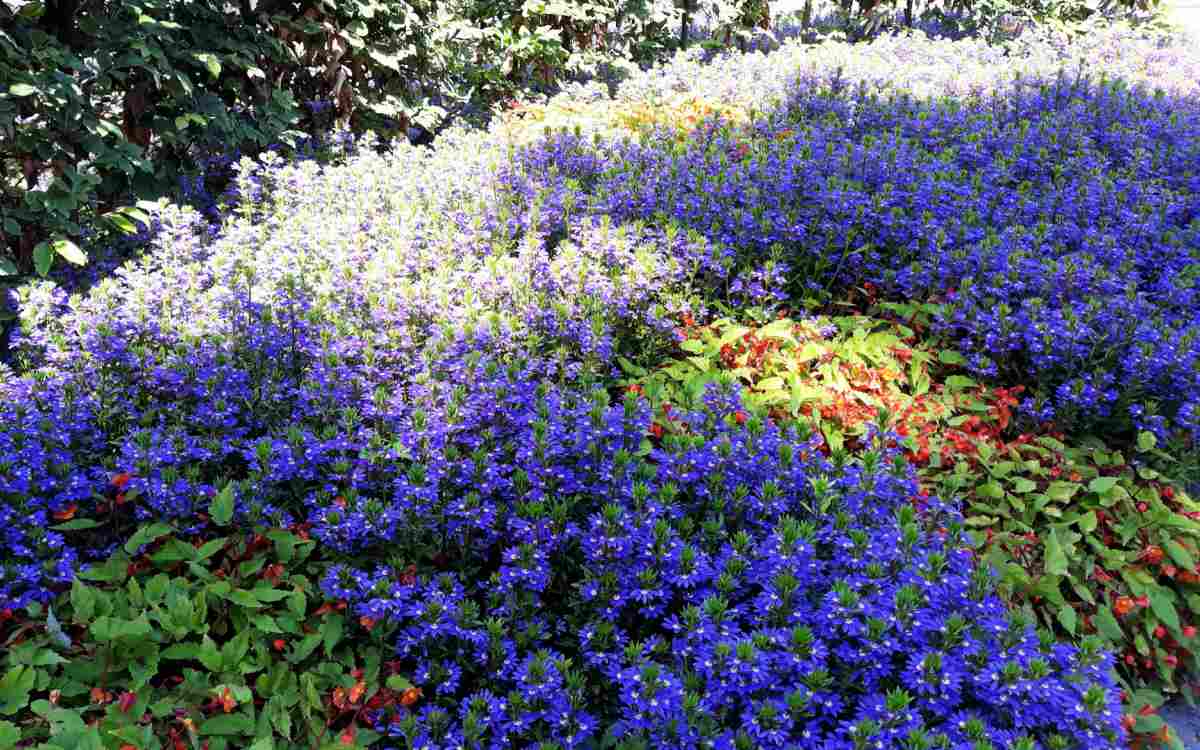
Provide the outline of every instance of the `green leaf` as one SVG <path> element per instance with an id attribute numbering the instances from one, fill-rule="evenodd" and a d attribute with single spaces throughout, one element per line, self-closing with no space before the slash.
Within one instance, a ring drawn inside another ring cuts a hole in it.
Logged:
<path id="1" fill-rule="evenodd" d="M 102 616 L 95 619 L 88 628 L 94 638 L 105 642 L 140 639 L 150 635 L 151 631 L 151 626 L 144 616 L 131 620 L 107 616 Z"/>
<path id="2" fill-rule="evenodd" d="M 1069 567 L 1069 561 L 1057 535 L 1057 530 L 1052 528 L 1044 539 L 1045 569 L 1048 574 L 1061 576 L 1067 574 Z"/>
<path id="3" fill-rule="evenodd" d="M 978 385 L 977 381 L 967 377 L 959 375 L 951 375 L 945 379 L 945 385 L 948 389 L 959 390 L 964 390 L 976 387 Z"/>
<path id="4" fill-rule="evenodd" d="M 1059 608 L 1057 614 L 1058 620 L 1067 632 L 1074 635 L 1076 631 L 1077 619 L 1077 614 L 1074 608 L 1069 605 L 1066 605 Z"/>
<path id="5" fill-rule="evenodd" d="M 990 481 L 979 486 L 976 491 L 980 497 L 991 499 L 1000 499 L 1004 497 L 1005 493 L 1003 487 L 998 483 L 994 481 Z"/>
<path id="6" fill-rule="evenodd" d="M 16 725 L 6 721 L 0 721 L 0 747 L 15 747 L 21 738 L 21 734 Z"/>
<path id="7" fill-rule="evenodd" d="M 1147 452 L 1151 450 L 1157 446 L 1157 438 L 1152 432 L 1146 431 L 1140 431 L 1137 437 L 1137 446 L 1140 451 Z"/>
<path id="8" fill-rule="evenodd" d="M 56 531 L 69 531 L 84 530 L 97 527 L 101 524 L 94 519 L 79 518 L 64 522 L 50 527 Z"/>
<path id="9" fill-rule="evenodd" d="M 53 264 L 54 254 L 48 242 L 43 241 L 34 246 L 33 257 L 35 269 L 40 276 L 47 276 Z"/>
<path id="10" fill-rule="evenodd" d="M 339 643 L 342 638 L 344 629 L 344 618 L 340 615 L 328 615 L 321 627 L 321 635 L 325 651 L 327 655 L 331 655 L 334 647 Z"/>
<path id="11" fill-rule="evenodd" d="M 223 661 L 221 652 L 214 641 L 207 634 L 203 638 L 197 657 L 208 671 L 216 672 L 222 671 Z"/>
<path id="12" fill-rule="evenodd" d="M 73 581 L 70 593 L 70 599 L 73 610 L 74 620 L 81 623 L 88 621 L 93 617 L 96 600 L 95 591 L 77 579 Z"/>
<path id="13" fill-rule="evenodd" d="M 960 353 L 954 350 L 946 350 L 941 350 L 938 354 L 938 358 L 941 363 L 951 365 L 966 365 L 966 358 Z"/>
<path id="14" fill-rule="evenodd" d="M 141 547 L 172 532 L 172 527 L 164 523 L 154 523 L 147 526 L 140 527 L 126 543 L 124 546 L 125 551 L 130 554 L 134 554 Z"/>
<path id="15" fill-rule="evenodd" d="M 81 266 L 87 264 L 87 255 L 76 244 L 67 239 L 58 239 L 52 243 L 52 249 L 59 255 L 72 264 Z"/>
<path id="16" fill-rule="evenodd" d="M 213 78 L 219 77 L 221 72 L 221 65 L 216 56 L 210 53 L 195 53 L 194 57 L 205 66 L 208 71 Z"/>
<path id="17" fill-rule="evenodd" d="M 1080 485 L 1075 483 L 1062 481 L 1055 481 L 1050 484 L 1046 492 L 1047 496 L 1052 500 L 1062 502 L 1070 500 L 1076 493 L 1080 489 Z"/>
<path id="18" fill-rule="evenodd" d="M 397 692 L 402 692 L 413 687 L 413 685 L 410 680 L 402 675 L 397 674 L 388 677 L 386 681 L 386 686 L 390 689 Z"/>
<path id="19" fill-rule="evenodd" d="M 214 523 L 220 526 L 225 526 L 229 524 L 232 519 L 234 507 L 233 483 L 229 483 L 214 497 L 210 505 L 209 513 Z"/>
<path id="20" fill-rule="evenodd" d="M 37 675 L 37 670 L 30 666 L 21 665 L 10 669 L 0 680 L 0 714 L 7 715 L 12 715 L 24 707 L 28 701 L 29 692 L 34 688 Z"/>
<path id="21" fill-rule="evenodd" d="M 1034 491 L 1037 486 L 1035 482 L 1023 477 L 1018 477 L 1013 480 L 1011 491 L 1018 494 L 1025 494 Z"/>
<path id="22" fill-rule="evenodd" d="M 1191 571 L 1196 568 L 1196 562 L 1189 552 L 1178 541 L 1171 540 L 1166 543 L 1165 548 L 1172 559 L 1184 570 Z"/>
<path id="23" fill-rule="evenodd" d="M 1100 633 L 1113 642 L 1119 643 L 1124 640 L 1124 634 L 1120 626 L 1111 610 L 1108 606 L 1102 606 L 1098 608 L 1092 620 Z"/>
<path id="24" fill-rule="evenodd" d="M 221 661 L 224 671 L 235 670 L 248 653 L 250 642 L 250 629 L 242 629 L 235 637 L 226 643 L 221 650 Z"/>
<path id="25" fill-rule="evenodd" d="M 9 87 L 7 93 L 15 97 L 27 97 L 37 92 L 37 89 L 31 85 L 23 83 L 17 83 Z"/>
<path id="26" fill-rule="evenodd" d="M 1108 477 L 1100 476 L 1091 480 L 1088 486 L 1088 490 L 1099 495 L 1104 495 L 1111 491 L 1114 486 L 1118 483 L 1119 478 L 1115 477 Z"/>
<path id="27" fill-rule="evenodd" d="M 1178 614 L 1169 594 L 1165 590 L 1154 588 L 1149 593 L 1150 607 L 1153 613 L 1169 628 L 1174 632 L 1179 632 L 1180 626 Z"/>
<path id="28" fill-rule="evenodd" d="M 199 728 L 200 735 L 235 735 L 252 734 L 254 730 L 254 722 L 246 714 L 240 712 L 227 714 L 218 714 L 203 722 Z"/>

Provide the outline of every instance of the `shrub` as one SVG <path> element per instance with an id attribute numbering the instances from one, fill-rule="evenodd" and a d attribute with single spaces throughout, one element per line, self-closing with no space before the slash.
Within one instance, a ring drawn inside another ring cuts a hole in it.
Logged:
<path id="1" fill-rule="evenodd" d="M 0 384 L 0 529 L 7 554 L 0 568 L 0 600 L 22 617 L 61 600 L 76 574 L 120 550 L 138 526 L 169 523 L 183 539 L 208 539 L 215 496 L 246 531 L 304 527 L 320 549 L 322 590 L 379 633 L 395 626 L 400 671 L 422 690 L 422 700 L 367 717 L 375 731 L 438 743 L 469 734 L 517 745 L 593 739 L 631 748 L 711 739 L 732 747 L 782 744 L 806 729 L 834 747 L 853 747 L 859 734 L 884 744 L 971 744 L 1106 747 L 1121 741 L 1111 662 L 1094 639 L 1062 645 L 1007 617 L 985 574 L 976 572 L 960 516 L 922 494 L 899 455 L 861 421 L 845 425 L 843 447 L 863 451 L 856 463 L 821 452 L 825 437 L 751 416 L 736 389 L 712 389 L 657 428 L 648 405 L 614 391 L 619 361 L 645 368 L 675 350 L 674 328 L 730 305 L 779 309 L 842 295 L 864 272 L 887 274 L 885 252 L 825 255 L 817 238 L 839 234 L 841 198 L 857 196 L 850 177 L 885 163 L 823 155 L 827 144 L 848 144 L 872 156 L 869 128 L 900 128 L 896 148 L 941 168 L 947 196 L 933 218 L 950 222 L 954 155 L 992 148 L 995 167 L 1041 96 L 1003 87 L 990 95 L 996 130 L 979 110 L 924 109 L 910 101 L 852 105 L 848 96 L 794 95 L 793 120 L 769 113 L 739 129 L 710 122 L 688 139 L 648 129 L 625 142 L 558 135 L 529 145 L 512 168 L 507 145 L 488 134 L 449 130 L 432 150 L 402 146 L 380 154 L 367 138 L 338 165 L 283 163 L 272 153 L 239 163 L 220 225 L 190 209 L 150 207 L 155 234 L 147 252 L 82 290 L 41 282 L 22 287 L 14 369 Z M 1188 129 L 1143 94 L 1080 86 L 1079 103 L 1052 110 L 1048 121 L 1083 140 L 1068 114 L 1109 115 L 1126 105 L 1145 117 L 1098 144 L 1079 144 L 1078 174 L 1092 158 L 1133 185 L 1143 184 L 1121 152 Z M 696 82 L 698 100 L 722 103 L 722 92 L 752 90 L 756 73 L 797 60 L 793 51 L 736 63 Z M 1184 215 L 1167 180 L 1138 194 L 1170 209 L 1143 222 L 1162 240 Z M 634 79 L 629 96 L 675 88 L 694 60 Z M 958 119 L 982 130 L 958 151 L 934 150 Z M 847 77 L 867 77 L 899 48 L 881 41 Z M 966 303 L 928 282 L 943 325 Z M 1026 212 L 1051 197 L 997 179 L 997 196 L 1027 195 Z M 860 230 L 927 235 L 920 224 L 872 225 L 864 204 Z M 793 67 L 762 86 L 785 92 L 808 85 Z M 898 272 L 873 284 L 885 298 L 907 290 Z M 808 60 L 834 79 L 838 48 Z M 995 393 L 965 385 L 958 395 L 996 407 Z M 1166 244 L 1160 266 L 1184 265 L 1182 246 Z M 1125 217 L 1101 228 L 1123 238 L 1134 232 Z M 1119 189 L 1095 177 L 1104 199 L 1120 202 Z M 1162 308 L 1179 316 L 1186 289 Z M 971 342 L 970 321 L 951 333 Z M 658 706 L 642 697 L 657 684 Z"/>
<path id="2" fill-rule="evenodd" d="M 790 296 L 822 304 L 836 291 L 871 282 L 893 298 L 946 301 L 938 322 L 968 354 L 973 372 L 1038 384 L 1025 406 L 1040 419 L 1126 432 L 1145 428 L 1185 452 L 1200 433 L 1193 414 L 1200 403 L 1196 344 L 1200 337 L 1190 311 L 1196 285 L 1195 157 L 1191 150 L 1200 119 L 1196 103 L 1111 84 L 1063 77 L 1017 83 L 1011 90 L 964 102 L 923 102 L 898 93 L 880 97 L 836 85 L 829 90 L 799 82 L 788 105 L 746 129 L 710 124 L 681 146 L 670 136 L 592 142 L 566 133 L 525 149 L 504 178 L 507 189 L 527 203 L 544 194 L 580 213 L 678 222 L 726 249 L 733 267 L 780 259 L 790 268 Z M 559 209 L 536 201 L 538 230 L 552 232 L 562 223 Z M 1110 221 L 1114 213 L 1145 218 L 1137 222 Z"/>
<path id="3" fill-rule="evenodd" d="M 344 603 L 323 602 L 312 573 L 315 544 L 299 531 L 278 530 L 208 538 L 174 533 L 169 525 L 157 523 L 137 529 L 116 556 L 79 574 L 70 591 L 53 609 L 31 608 L 29 618 L 8 616 L 1 713 L 14 721 L 0 721 L 0 737 L 6 744 L 45 748 L 179 748 L 203 742 L 210 748 L 245 747 L 255 737 L 254 747 L 366 746 L 378 738 L 355 717 L 391 703 L 412 704 L 420 695 L 402 675 L 394 673 L 384 628 L 368 632 L 347 616 Z M 211 517 L 227 524 L 233 507 L 220 496 L 212 502 Z"/>
<path id="4" fill-rule="evenodd" d="M 902 323 L 863 316 L 737 323 L 729 319 L 681 326 L 678 356 L 649 369 L 631 365 L 626 387 L 648 399 L 664 434 L 688 429 L 675 413 L 695 407 L 710 384 L 737 382 L 747 390 L 741 419 L 764 415 L 783 423 L 802 422 L 821 434 L 829 452 L 858 452 L 875 429 L 894 431 L 918 472 L 924 494 L 961 499 L 965 520 L 985 561 L 998 572 L 1006 600 L 1025 607 L 1030 618 L 1067 639 L 1098 636 L 1121 657 L 1118 669 L 1130 694 L 1146 686 L 1170 693 L 1189 688 L 1200 668 L 1194 654 L 1198 608 L 1200 508 L 1179 486 L 1150 466 L 1156 438 L 1143 432 L 1132 462 L 1094 437 L 1051 435 L 1043 428 L 1019 434 L 1014 416 L 1022 388 L 991 388 L 957 373 L 966 359 Z M 908 323 L 919 328 L 920 306 L 887 306 L 913 317 Z"/>

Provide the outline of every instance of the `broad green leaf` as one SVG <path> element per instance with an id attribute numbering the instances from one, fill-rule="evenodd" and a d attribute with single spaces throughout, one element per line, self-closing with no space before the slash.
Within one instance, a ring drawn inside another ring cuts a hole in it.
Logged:
<path id="1" fill-rule="evenodd" d="M 1196 567 L 1196 562 L 1190 553 L 1178 541 L 1171 540 L 1166 543 L 1165 548 L 1172 559 L 1182 568 L 1187 571 L 1193 571 Z"/>
<path id="2" fill-rule="evenodd" d="M 31 85 L 23 83 L 17 83 L 9 87 L 7 93 L 15 97 L 27 97 L 37 92 L 37 89 Z"/>
<path id="3" fill-rule="evenodd" d="M 218 672 L 222 670 L 223 662 L 221 651 L 213 640 L 207 634 L 203 638 L 197 657 L 207 670 L 214 672 Z"/>
<path id="4" fill-rule="evenodd" d="M 126 543 L 124 546 L 125 551 L 130 554 L 136 553 L 139 548 L 167 534 L 171 533 L 172 527 L 164 523 L 154 523 L 149 525 L 140 527 Z"/>
<path id="5" fill-rule="evenodd" d="M 1050 484 L 1046 492 L 1047 496 L 1052 500 L 1062 502 L 1070 500 L 1076 493 L 1080 489 L 1080 485 L 1075 483 L 1062 481 L 1055 481 Z"/>
<path id="6" fill-rule="evenodd" d="M 37 244 L 34 248 L 33 253 L 33 257 L 35 269 L 40 276 L 47 276 L 53 265 L 54 254 L 48 242 L 44 241 Z"/>
<path id="7" fill-rule="evenodd" d="M 1057 530 L 1052 528 L 1046 535 L 1044 541 L 1044 561 L 1045 569 L 1048 574 L 1060 576 L 1067 574 L 1069 567 L 1069 561 L 1058 537 Z"/>
<path id="8" fill-rule="evenodd" d="M 229 524 L 232 519 L 234 507 L 234 501 L 233 484 L 229 483 L 220 491 L 215 495 L 210 505 L 209 513 L 214 523 L 220 526 L 225 526 Z"/>
<path id="9" fill-rule="evenodd" d="M 87 257 L 83 250 L 70 240 L 64 239 L 58 239 L 52 243 L 52 247 L 55 252 L 72 264 L 81 266 L 87 264 Z"/>
<path id="10" fill-rule="evenodd" d="M 221 65 L 216 56 L 210 53 L 195 53 L 195 58 L 204 65 L 213 78 L 219 77 L 221 72 Z"/>
<path id="11" fill-rule="evenodd" d="M 1119 482 L 1119 478 L 1115 477 L 1107 477 L 1101 476 L 1095 478 L 1090 481 L 1088 487 L 1089 491 L 1093 492 L 1099 495 L 1104 495 L 1111 491 L 1114 486 Z"/>
<path id="12" fill-rule="evenodd" d="M 1149 451 L 1157 446 L 1157 437 L 1152 433 L 1148 431 L 1140 431 L 1137 437 L 1137 446 L 1140 451 L 1145 452 Z"/>
<path id="13" fill-rule="evenodd" d="M 11 715 L 15 713 L 26 705 L 30 691 L 34 688 L 38 672 L 33 666 L 20 665 L 12 668 L 0 678 L 0 714 Z"/>
<path id="14" fill-rule="evenodd" d="M 200 736 L 221 735 L 246 735 L 254 733 L 254 723 L 247 714 L 239 712 L 227 714 L 218 714 L 204 721 L 199 728 Z"/>
<path id="15" fill-rule="evenodd" d="M 388 677 L 385 684 L 390 689 L 397 692 L 401 692 L 413 687 L 411 681 L 403 675 L 396 674 Z"/>
<path id="16" fill-rule="evenodd" d="M 1076 631 L 1077 621 L 1077 614 L 1074 608 L 1069 605 L 1066 605 L 1059 608 L 1057 612 L 1057 617 L 1059 622 L 1067 632 L 1074 635 Z"/>
<path id="17" fill-rule="evenodd" d="M 1111 609 L 1107 606 L 1098 607 L 1097 613 L 1093 616 L 1093 622 L 1096 626 L 1099 632 L 1112 642 L 1121 643 L 1124 639 L 1124 634 Z"/>
<path id="18" fill-rule="evenodd" d="M 1037 487 L 1036 483 L 1023 477 L 1018 477 L 1013 480 L 1011 491 L 1018 494 L 1025 494 L 1034 491 Z"/>
<path id="19" fill-rule="evenodd" d="M 1180 628 L 1178 614 L 1169 594 L 1164 589 L 1154 588 L 1149 591 L 1150 609 L 1172 632 L 1178 633 Z"/>

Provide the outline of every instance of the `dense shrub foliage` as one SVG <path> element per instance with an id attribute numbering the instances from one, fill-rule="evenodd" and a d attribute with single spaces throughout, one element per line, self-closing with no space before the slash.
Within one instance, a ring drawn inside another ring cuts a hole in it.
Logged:
<path id="1" fill-rule="evenodd" d="M 1200 330 L 1192 313 L 1200 279 L 1200 145 L 1192 136 L 1200 127 L 1200 106 L 1189 100 L 1074 76 L 1018 83 L 1008 90 L 967 100 L 919 101 L 899 92 L 877 97 L 865 88 L 802 80 L 780 111 L 745 128 L 714 123 L 681 143 L 671 134 L 648 134 L 639 141 L 592 141 L 568 133 L 525 148 L 503 180 L 518 202 L 536 206 L 527 223 L 540 231 L 556 232 L 571 213 L 677 221 L 729 249 L 731 264 L 774 257 L 780 282 L 790 269 L 789 293 L 822 301 L 830 291 L 870 282 L 890 295 L 947 301 L 938 323 L 961 341 L 977 374 L 1037 380 L 1029 414 L 1066 425 L 1105 423 L 1150 430 L 1161 438 L 1193 442 L 1200 433 Z"/>
<path id="2" fill-rule="evenodd" d="M 923 495 L 960 498 L 967 526 L 981 552 L 998 572 L 1007 600 L 1024 606 L 1032 618 L 1066 638 L 1095 634 L 1122 657 L 1118 669 L 1129 686 L 1161 683 L 1173 690 L 1197 671 L 1195 623 L 1200 612 L 1198 553 L 1200 507 L 1176 484 L 1152 467 L 1153 458 L 1172 459 L 1156 449 L 1153 434 L 1143 432 L 1129 451 L 1131 460 L 1094 437 L 1063 444 L 1064 435 L 1039 428 L 1018 434 L 1012 428 L 1023 388 L 992 388 L 960 373 L 966 358 L 952 349 L 939 349 L 917 331 L 926 325 L 931 306 L 884 304 L 880 314 L 903 314 L 908 323 L 866 316 L 761 322 L 719 319 L 707 325 L 683 324 L 679 354 L 650 369 L 632 366 L 627 389 L 644 396 L 655 411 L 657 428 L 668 434 L 687 428 L 674 415 L 697 404 L 710 384 L 738 382 L 744 386 L 743 418 L 758 414 L 784 424 L 798 420 L 820 434 L 832 451 L 863 449 L 863 438 L 883 425 L 917 469 Z"/>
<path id="3" fill-rule="evenodd" d="M 579 132 L 537 133 L 573 105 L 564 97 L 486 132 L 448 131 L 432 150 L 360 139 L 337 167 L 267 155 L 237 163 L 218 223 L 194 208 L 148 205 L 147 252 L 84 284 L 28 283 L 18 293 L 21 324 L 0 393 L 0 626 L 12 644 L 0 683 L 0 733 L 52 747 L 61 730 L 101 748 L 209 741 L 211 747 L 288 746 L 322 723 L 345 744 L 421 747 L 1107 748 L 1126 740 L 1112 660 L 1081 615 L 1068 642 L 1034 624 L 1067 626 L 1061 609 L 1010 610 L 968 535 L 959 500 L 1001 499 L 968 486 L 978 463 L 950 488 L 886 419 L 820 426 L 755 411 L 762 396 L 725 383 L 698 388 L 668 418 L 619 382 L 683 352 L 686 329 L 710 323 L 733 305 L 761 317 L 844 300 L 910 298 L 965 355 L 943 363 L 1004 386 L 963 385 L 1014 430 L 1055 418 L 1062 428 L 1111 423 L 1113 441 L 1158 434 L 1169 456 L 1194 447 L 1196 250 L 1197 108 L 1182 77 L 1159 96 L 1134 84 L 1155 71 L 1196 69 L 1195 56 L 1172 44 L 1112 32 L 1084 44 L 1136 54 L 1113 65 L 1127 85 L 1054 75 L 1080 48 L 1027 39 L 1029 79 L 1015 83 L 987 71 L 994 52 L 979 44 L 891 38 L 865 46 L 857 69 L 839 44 L 727 58 L 707 68 L 692 57 L 635 77 L 614 96 L 599 86 L 577 88 Z M 220 603 L 215 658 L 198 631 L 203 618 L 162 615 L 166 587 Z M 179 625 L 169 666 L 127 640 L 152 616 Z M 107 624 L 96 628 L 74 576 L 122 568 L 135 583 L 94 592 Z M 294 536 L 315 542 L 292 572 L 265 556 L 265 542 Z M 1067 586 L 1063 544 L 1087 544 L 1056 529 L 1037 572 Z M 1097 504 L 1154 477 L 1120 471 L 1087 488 Z M 240 646 L 247 622 L 259 633 L 278 628 L 312 647 Z M 104 650 L 123 665 L 95 686 L 81 660 Z M 312 690 L 276 675 L 281 657 L 314 673 Z M 1053 463 L 1024 466 L 1039 494 L 1051 495 Z M 365 650 L 345 650 L 330 613 L 346 618 Z M 655 115 L 645 108 L 687 84 L 696 94 Z M 383 641 L 396 649 L 386 666 L 370 665 L 366 648 Z M 926 68 L 896 64 L 913 50 L 932 52 Z M 596 103 L 616 100 L 615 117 L 587 120 Z M 288 696 L 289 735 L 269 692 Z M 1014 412 L 1014 384 L 1034 394 Z M 187 717 L 162 712 L 169 695 Z"/>
<path id="4" fill-rule="evenodd" d="M 129 230 L 142 216 L 111 212 L 143 198 L 204 192 L 204 179 L 223 176 L 220 164 L 229 157 L 276 147 L 304 150 L 310 138 L 324 135 L 333 123 L 404 135 L 411 126 L 435 132 L 456 119 L 485 120 L 491 107 L 514 96 L 536 97 L 578 78 L 614 81 L 639 65 L 661 59 L 688 40 L 714 39 L 721 44 L 745 43 L 750 28 L 767 24 L 762 0 L 725 0 L 691 4 L 687 13 L 672 0 L 598 0 L 591 2 L 443 0 L 324 2 L 265 0 L 241 3 L 104 0 L 53 3 L 30 0 L 0 5 L 0 240 L 0 276 L 50 268 L 57 255 L 79 263 L 83 254 L 68 242 L 99 228 Z"/>

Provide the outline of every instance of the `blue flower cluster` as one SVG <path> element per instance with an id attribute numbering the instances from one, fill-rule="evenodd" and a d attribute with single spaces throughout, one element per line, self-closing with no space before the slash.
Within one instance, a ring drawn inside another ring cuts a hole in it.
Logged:
<path id="1" fill-rule="evenodd" d="M 1006 90 L 969 99 L 927 100 L 799 77 L 781 107 L 745 128 L 711 123 L 682 142 L 669 132 L 646 133 L 640 140 L 588 139 L 566 133 L 528 147 L 500 178 L 510 192 L 538 205 L 536 225 L 549 232 L 569 218 L 554 208 L 569 204 L 574 212 L 678 222 L 730 251 L 732 264 L 756 267 L 769 257 L 783 258 L 791 267 L 793 297 L 871 282 L 902 298 L 946 302 L 939 323 L 960 339 L 978 371 L 1029 384 L 1040 398 L 1028 404 L 1038 418 L 1151 429 L 1164 438 L 1179 431 L 1193 439 L 1200 436 L 1200 327 L 1195 314 L 1200 297 L 1200 107 L 1196 100 L 1078 76 L 1019 80 Z"/>
<path id="2" fill-rule="evenodd" d="M 428 546 L 441 570 L 413 576 L 402 559 L 370 568 L 337 565 L 321 584 L 327 595 L 348 600 L 357 615 L 399 626 L 398 653 L 430 700 L 423 707 L 376 716 L 377 728 L 419 748 L 592 747 L 605 738 L 629 748 L 953 748 L 1118 747 L 1121 736 L 1109 657 L 1040 639 L 992 594 L 989 574 L 973 565 L 959 517 L 936 505 L 916 510 L 917 488 L 903 462 L 872 452 L 855 465 L 836 465 L 822 455 L 821 441 L 754 420 L 739 425 L 737 392 L 710 388 L 704 412 L 678 415 L 681 434 L 646 443 L 650 412 L 632 393 L 614 406 L 603 389 L 586 393 L 533 384 L 527 372 L 484 365 L 442 382 L 477 384 L 460 399 L 424 410 L 380 464 L 381 470 L 403 455 L 411 470 L 391 483 L 392 499 L 357 497 L 318 516 L 316 532 L 327 544 Z"/>
<path id="3" fill-rule="evenodd" d="M 652 416 L 645 402 L 612 386 L 622 359 L 647 367 L 678 351 L 675 325 L 723 305 L 782 307 L 869 281 L 897 296 L 943 302 L 941 324 L 973 350 L 976 369 L 1046 384 L 1038 415 L 1119 420 L 1196 435 L 1200 385 L 1196 296 L 1200 289 L 1200 107 L 1111 84 L 1049 79 L 954 103 L 879 96 L 799 76 L 779 109 L 736 126 L 709 122 L 683 140 L 665 129 L 634 140 L 552 134 L 511 155 L 488 134 L 448 132 L 434 149 L 343 142 L 346 164 L 239 162 L 222 197 L 220 223 L 196 184 L 198 210 L 163 206 L 152 219 L 147 253 L 74 287 L 32 283 L 18 292 L 21 323 L 0 392 L 0 610 L 53 600 L 80 567 L 124 544 L 138 523 L 161 520 L 204 533 L 212 497 L 230 492 L 245 526 L 290 527 L 313 535 L 330 567 L 320 586 L 362 618 L 396 629 L 397 668 L 423 690 L 421 699 L 371 719 L 399 747 L 959 749 L 1117 748 L 1123 741 L 1109 655 L 1052 642 L 1010 614 L 971 555 L 955 508 L 921 498 L 908 467 L 880 447 L 849 460 L 831 456 L 819 437 L 744 415 L 736 390 L 710 388 L 699 412 Z"/>

